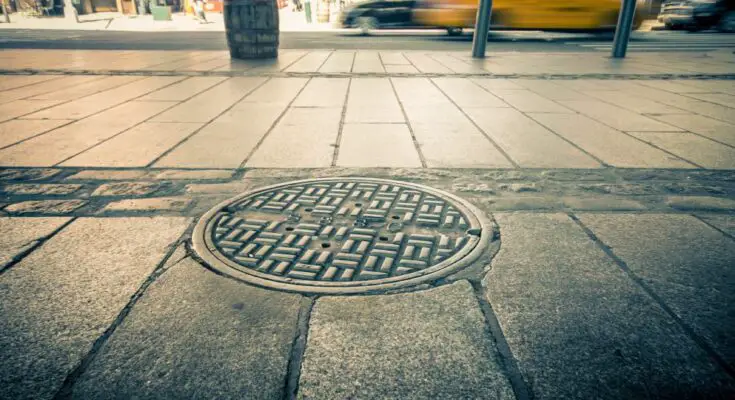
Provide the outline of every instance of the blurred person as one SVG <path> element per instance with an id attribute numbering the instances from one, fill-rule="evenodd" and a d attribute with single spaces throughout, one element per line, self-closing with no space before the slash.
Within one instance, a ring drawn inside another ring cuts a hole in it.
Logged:
<path id="1" fill-rule="evenodd" d="M 304 9 L 307 23 L 310 24 L 312 23 L 311 6 L 311 1 L 309 0 L 304 0 Z"/>
<path id="2" fill-rule="evenodd" d="M 193 3 L 195 14 L 199 20 L 200 24 L 208 23 L 207 22 L 205 12 L 205 5 L 207 2 L 207 0 L 194 0 L 194 3 Z"/>

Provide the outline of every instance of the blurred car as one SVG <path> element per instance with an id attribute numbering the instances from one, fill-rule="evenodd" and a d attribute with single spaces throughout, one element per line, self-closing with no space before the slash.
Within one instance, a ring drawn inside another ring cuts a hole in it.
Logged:
<path id="1" fill-rule="evenodd" d="M 621 0 L 569 0 L 563 1 L 545 0 L 494 0 L 491 19 L 491 28 L 566 31 L 614 30 L 617 23 Z M 414 21 L 422 25 L 445 28 L 450 32 L 474 27 L 478 2 L 477 0 L 421 0 L 414 9 Z M 636 12 L 634 28 L 639 27 L 643 19 L 641 12 Z"/>
<path id="2" fill-rule="evenodd" d="M 415 25 L 412 19 L 412 14 L 415 4 L 415 0 L 368 0 L 352 4 L 343 10 L 340 21 L 341 26 L 348 28 L 358 28 L 364 33 L 368 33 L 369 31 L 384 28 L 403 28 L 414 27 Z"/>
<path id="3" fill-rule="evenodd" d="M 683 28 L 692 31 L 714 28 L 724 32 L 735 32 L 735 0 L 676 0 L 672 1 L 667 1 L 663 4 L 658 17 L 658 22 L 663 22 L 666 28 L 671 29 Z"/>

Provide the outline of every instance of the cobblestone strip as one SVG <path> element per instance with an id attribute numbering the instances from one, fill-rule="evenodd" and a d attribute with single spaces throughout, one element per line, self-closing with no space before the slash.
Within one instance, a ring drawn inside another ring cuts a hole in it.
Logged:
<path id="1" fill-rule="evenodd" d="M 606 168 L 593 170 L 479 169 L 416 169 L 328 168 L 286 170 L 280 169 L 85 169 L 63 168 L 0 168 L 0 213 L 7 215 L 42 216 L 123 216 L 167 214 L 197 216 L 219 202 L 253 188 L 292 180 L 315 177 L 369 177 L 395 179 L 421 183 L 451 192 L 490 212 L 501 211 L 572 212 L 581 211 L 678 213 L 683 214 L 706 212 L 725 214 L 735 212 L 735 171 L 662 169 L 656 170 Z"/>
<path id="2" fill-rule="evenodd" d="M 689 337 L 694 342 L 731 377 L 735 378 L 735 371 L 721 355 L 700 335 L 695 331 L 693 327 L 682 319 L 664 300 L 659 294 L 654 291 L 652 287 L 630 269 L 625 261 L 615 254 L 614 250 L 606 244 L 588 227 L 574 214 L 568 212 L 568 215 L 602 251 L 617 264 L 624 274 L 638 286 L 664 310 Z"/>
<path id="3" fill-rule="evenodd" d="M 551 79 L 566 80 L 589 79 L 616 80 L 672 80 L 676 79 L 687 80 L 735 80 L 735 74 L 729 73 L 662 73 L 640 74 L 590 73 L 585 74 L 513 73 L 494 73 L 490 72 L 460 73 L 449 72 L 439 73 L 391 73 L 373 72 L 359 73 L 351 72 L 337 73 L 317 72 L 253 71 L 180 71 L 106 70 L 69 70 L 47 69 L 26 69 L 18 70 L 0 69 L 0 75 L 98 75 L 153 76 L 222 76 L 229 77 L 252 76 L 277 77 L 332 77 L 336 78 L 357 77 L 420 77 L 431 78 L 446 77 L 473 78 L 477 77 L 503 79 Z"/>

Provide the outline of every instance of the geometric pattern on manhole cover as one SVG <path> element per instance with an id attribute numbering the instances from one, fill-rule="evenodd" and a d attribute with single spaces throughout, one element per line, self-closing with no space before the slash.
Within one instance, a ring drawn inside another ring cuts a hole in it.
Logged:
<path id="1" fill-rule="evenodd" d="M 354 293 L 405 286 L 436 278 L 462 266 L 459 262 L 475 250 L 482 234 L 481 219 L 472 206 L 450 194 L 420 185 L 377 179 L 347 178 L 331 178 L 292 182 L 262 189 L 230 200 L 216 207 L 200 220 L 194 237 L 195 249 L 212 267 L 261 285 L 289 290 L 328 293 Z"/>

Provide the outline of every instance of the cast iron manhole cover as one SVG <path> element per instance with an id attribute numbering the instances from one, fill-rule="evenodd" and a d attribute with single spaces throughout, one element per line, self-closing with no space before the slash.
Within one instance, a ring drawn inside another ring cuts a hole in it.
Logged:
<path id="1" fill-rule="evenodd" d="M 205 214 L 196 226 L 193 238 L 194 249 L 207 264 L 224 273 L 258 285 L 284 290 L 328 294 L 349 294 L 400 288 L 434 280 L 464 267 L 481 253 L 489 238 L 482 214 L 467 202 L 451 194 L 421 185 L 379 179 L 357 178 L 327 178 L 291 182 L 262 188 L 226 201 Z"/>

